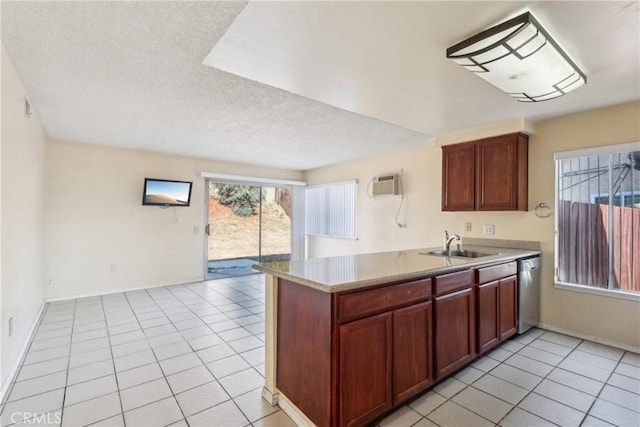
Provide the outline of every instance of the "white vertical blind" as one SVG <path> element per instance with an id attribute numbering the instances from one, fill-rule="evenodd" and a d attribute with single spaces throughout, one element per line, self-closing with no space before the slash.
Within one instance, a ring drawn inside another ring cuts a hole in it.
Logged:
<path id="1" fill-rule="evenodd" d="M 333 183 L 307 187 L 306 192 L 306 235 L 356 239 L 356 214 L 357 180 L 345 182 Z"/>

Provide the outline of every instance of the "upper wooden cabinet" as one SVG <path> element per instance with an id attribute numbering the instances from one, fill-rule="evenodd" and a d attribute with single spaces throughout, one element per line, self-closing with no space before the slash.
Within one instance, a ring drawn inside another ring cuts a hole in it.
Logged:
<path id="1" fill-rule="evenodd" d="M 443 161 L 442 166 L 443 173 L 442 190 L 442 210 L 455 211 L 474 210 L 475 204 L 475 152 L 476 148 L 475 143 L 464 143 L 442 147 L 442 157 Z"/>
<path id="2" fill-rule="evenodd" d="M 442 211 L 482 210 L 487 211 L 514 210 L 528 210 L 528 135 L 515 133 L 442 147 L 443 153 L 442 162 Z"/>

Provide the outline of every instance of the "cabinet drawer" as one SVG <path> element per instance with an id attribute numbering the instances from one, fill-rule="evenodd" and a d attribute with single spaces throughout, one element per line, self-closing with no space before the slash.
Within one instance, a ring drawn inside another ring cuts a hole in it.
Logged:
<path id="1" fill-rule="evenodd" d="M 472 271 L 468 270 L 462 271 L 438 276 L 434 278 L 434 294 L 437 296 L 452 292 L 463 288 L 468 287 L 472 284 Z"/>
<path id="2" fill-rule="evenodd" d="M 477 283 L 480 284 L 485 283 L 499 279 L 517 274 L 517 264 L 515 261 L 507 263 L 478 269 L 477 272 Z"/>
<path id="3" fill-rule="evenodd" d="M 340 322 L 398 307 L 411 304 L 427 299 L 431 296 L 431 278 L 419 280 L 380 288 L 338 296 L 338 314 Z"/>

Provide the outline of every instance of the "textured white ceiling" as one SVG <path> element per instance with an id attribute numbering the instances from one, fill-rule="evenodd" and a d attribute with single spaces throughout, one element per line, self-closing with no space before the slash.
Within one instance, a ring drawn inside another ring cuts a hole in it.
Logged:
<path id="1" fill-rule="evenodd" d="M 505 119 L 550 117 L 640 99 L 640 30 L 638 2 L 250 2 L 147 2 L 2 2 L 2 42 L 8 51 L 50 138 L 303 170 L 431 142 L 431 136 Z M 588 85 L 560 99 L 538 104 L 521 104 L 443 57 L 446 47 L 518 11 L 527 5 L 588 75 Z M 214 48 L 208 61 L 214 68 L 201 64 Z"/>
<path id="2" fill-rule="evenodd" d="M 519 117 L 533 120 L 587 110 L 640 99 L 640 2 L 636 1 L 553 1 L 531 2 L 508 1 L 336 2 L 250 2 L 205 60 L 208 65 L 352 111 L 436 136 L 470 127 Z M 558 99 L 539 103 L 519 103 L 506 94 L 446 58 L 446 48 L 478 32 L 529 9 L 588 76 L 588 85 Z"/>
<path id="3" fill-rule="evenodd" d="M 203 65 L 202 61 L 245 6 L 242 2 L 2 2 L 2 42 L 12 59 L 47 133 L 51 138 L 238 162 L 303 170 L 360 157 L 432 142 L 430 136 L 350 112 Z"/>

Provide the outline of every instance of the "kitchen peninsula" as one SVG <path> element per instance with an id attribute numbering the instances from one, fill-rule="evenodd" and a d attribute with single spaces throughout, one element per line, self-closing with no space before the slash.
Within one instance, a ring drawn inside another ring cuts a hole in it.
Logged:
<path id="1" fill-rule="evenodd" d="M 541 254 L 533 241 L 523 249 L 465 246 L 465 250 L 477 252 L 475 258 L 433 255 L 431 249 L 411 250 L 260 264 L 254 267 L 266 274 L 266 348 L 264 397 L 273 404 L 277 403 L 300 425 L 335 426 L 361 426 L 369 423 L 452 374 L 518 331 L 518 275 L 517 260 Z"/>

